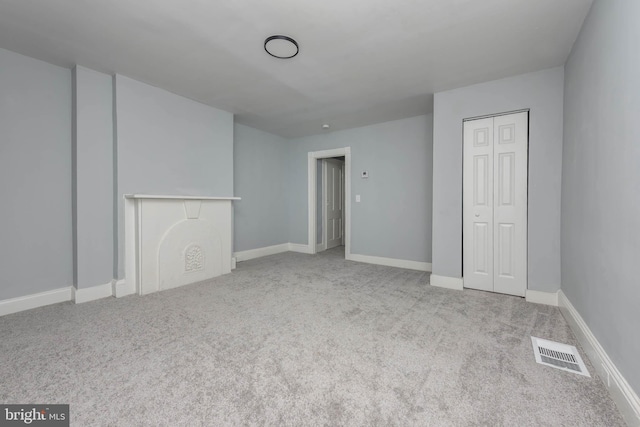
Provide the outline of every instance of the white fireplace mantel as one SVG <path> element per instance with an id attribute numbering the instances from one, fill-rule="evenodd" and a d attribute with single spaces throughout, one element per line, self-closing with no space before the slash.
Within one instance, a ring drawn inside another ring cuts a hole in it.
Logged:
<path id="1" fill-rule="evenodd" d="M 158 195 L 136 194 L 125 194 L 124 197 L 126 199 L 166 199 L 189 200 L 227 200 L 231 201 L 238 200 L 242 199 L 239 197 L 221 197 L 199 196 L 191 196 L 169 195 Z"/>
<path id="2" fill-rule="evenodd" d="M 125 194 L 125 284 L 115 296 L 137 293 L 141 295 L 198 282 L 231 272 L 232 266 L 233 201 L 241 200 L 239 197 L 225 197 L 135 194 Z"/>

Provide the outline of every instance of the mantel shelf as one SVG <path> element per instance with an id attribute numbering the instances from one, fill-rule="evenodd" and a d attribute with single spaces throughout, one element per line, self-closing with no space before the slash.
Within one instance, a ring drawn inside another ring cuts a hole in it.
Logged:
<path id="1" fill-rule="evenodd" d="M 236 200 L 241 200 L 241 197 L 220 197 L 198 196 L 190 196 L 168 195 L 158 195 L 136 194 L 125 194 L 123 198 L 130 199 L 164 199 L 187 200 L 227 200 L 231 201 Z"/>

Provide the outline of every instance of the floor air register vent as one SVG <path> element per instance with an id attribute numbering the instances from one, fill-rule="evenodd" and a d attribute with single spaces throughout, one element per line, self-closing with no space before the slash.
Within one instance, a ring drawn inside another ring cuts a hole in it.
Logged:
<path id="1" fill-rule="evenodd" d="M 531 337 L 535 358 L 537 363 L 581 375 L 591 377 L 576 347 L 539 338 Z"/>

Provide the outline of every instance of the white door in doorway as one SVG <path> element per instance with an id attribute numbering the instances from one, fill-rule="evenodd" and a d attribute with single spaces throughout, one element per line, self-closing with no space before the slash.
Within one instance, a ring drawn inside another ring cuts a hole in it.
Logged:
<path id="1" fill-rule="evenodd" d="M 464 287 L 521 296 L 525 295 L 527 284 L 527 220 L 528 112 L 517 113 L 474 120 L 464 121 L 463 220 L 463 279 Z"/>
<path id="2" fill-rule="evenodd" d="M 327 249 L 333 248 L 342 244 L 343 232 L 344 188 L 344 176 L 343 172 L 344 168 L 344 162 L 336 159 L 325 159 L 323 162 L 324 166 L 323 177 L 324 210 L 323 214 L 324 222 L 323 227 L 324 233 L 323 240 L 326 244 Z"/>

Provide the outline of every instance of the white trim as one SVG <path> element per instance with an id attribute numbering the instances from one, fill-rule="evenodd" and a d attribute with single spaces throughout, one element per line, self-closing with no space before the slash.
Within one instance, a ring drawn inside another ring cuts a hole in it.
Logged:
<path id="1" fill-rule="evenodd" d="M 497 117 L 507 115 L 515 114 L 525 112 L 530 112 L 530 108 L 526 108 L 524 109 L 516 110 L 499 113 L 472 117 L 463 119 L 463 122 L 471 121 L 480 119 Z"/>
<path id="2" fill-rule="evenodd" d="M 130 282 L 129 282 L 124 279 L 120 279 L 122 280 L 115 281 L 113 285 L 113 295 L 117 298 L 123 297 L 129 295 L 135 294 L 136 290 L 135 286 Z"/>
<path id="3" fill-rule="evenodd" d="M 558 292 L 545 292 L 526 289 L 525 299 L 527 302 L 547 305 L 554 306 L 558 306 Z"/>
<path id="4" fill-rule="evenodd" d="M 432 265 L 431 263 L 389 258 L 355 254 L 351 254 L 344 259 L 359 262 L 395 267 L 430 272 Z M 278 245 L 238 252 L 234 254 L 238 261 L 243 261 L 288 251 L 307 254 L 313 254 L 309 245 L 292 243 L 287 243 Z M 319 251 L 321 244 L 317 244 L 316 251 Z"/>
<path id="5" fill-rule="evenodd" d="M 311 250 L 311 248 L 309 245 L 301 244 L 288 243 L 288 250 L 294 252 L 309 254 L 314 254 L 315 252 Z"/>
<path id="6" fill-rule="evenodd" d="M 231 268 L 232 270 L 237 268 L 237 258 L 234 252 L 234 255 L 231 260 Z"/>
<path id="7" fill-rule="evenodd" d="M 58 303 L 72 300 L 72 286 L 52 290 L 0 301 L 0 316 L 2 316 L 18 312 Z"/>
<path id="8" fill-rule="evenodd" d="M 124 254 L 122 258 L 125 264 L 125 279 L 127 291 L 132 288 L 134 293 L 138 293 L 140 280 L 138 271 L 136 267 L 140 261 L 139 256 L 136 260 L 137 247 L 139 239 L 139 218 L 140 214 L 135 200 L 130 198 L 124 197 L 124 219 L 125 237 Z M 118 284 L 116 284 L 116 289 L 119 290 Z M 115 294 L 118 298 L 118 293 Z"/>
<path id="9" fill-rule="evenodd" d="M 430 272 L 432 267 L 431 263 L 391 258 L 373 256 L 356 254 L 351 254 L 347 259 L 353 261 L 387 266 Z"/>
<path id="10" fill-rule="evenodd" d="M 317 213 L 316 209 L 317 187 L 317 179 L 316 160 L 324 158 L 345 156 L 345 222 L 344 226 L 345 242 L 345 258 L 347 259 L 351 252 L 351 147 L 344 147 L 335 149 L 312 152 L 308 152 L 308 244 L 306 253 L 315 254 L 317 245 L 316 233 Z M 290 249 L 293 251 L 299 252 L 298 250 Z"/>
<path id="11" fill-rule="evenodd" d="M 237 252 L 234 253 L 234 256 L 237 260 L 239 262 L 262 257 L 271 255 L 290 251 L 293 252 L 309 254 L 313 253 L 310 249 L 309 245 L 290 243 L 285 243 L 277 245 Z"/>
<path id="12" fill-rule="evenodd" d="M 325 250 L 324 245 L 323 243 L 318 243 L 316 246 L 316 253 L 321 252 Z"/>
<path id="13" fill-rule="evenodd" d="M 191 196 L 169 195 L 158 195 L 136 194 L 125 194 L 123 198 L 130 199 L 166 199 L 189 200 L 241 200 L 240 197 L 227 196 L 221 197 L 199 196 Z"/>
<path id="14" fill-rule="evenodd" d="M 101 285 L 93 286 L 94 287 L 76 289 L 75 286 L 72 290 L 72 296 L 73 300 L 76 304 L 83 303 L 99 299 L 113 296 L 113 281 L 109 281 L 111 282 Z"/>
<path id="15" fill-rule="evenodd" d="M 610 394 L 627 423 L 631 426 L 636 425 L 640 425 L 640 399 L 636 393 L 624 378 L 581 316 L 568 299 L 561 289 L 558 293 L 558 301 L 561 312 L 567 321 L 589 358 L 592 362 L 596 371 L 603 381 L 609 388 Z"/>
<path id="16" fill-rule="evenodd" d="M 438 287 L 455 290 L 463 290 L 463 279 L 461 278 L 445 276 L 442 276 L 431 274 L 430 279 L 430 284 L 433 286 Z"/>
<path id="17" fill-rule="evenodd" d="M 244 261 L 261 257 L 280 253 L 289 251 L 289 243 L 282 243 L 284 244 L 273 245 L 271 246 L 254 249 L 236 252 L 235 251 L 234 256 L 238 262 Z"/>
<path id="18" fill-rule="evenodd" d="M 316 244 L 316 253 L 318 252 L 317 247 L 321 245 L 321 251 L 327 250 L 327 233 L 327 210 L 328 206 L 326 202 L 327 196 L 327 174 L 328 164 L 327 159 L 321 159 L 322 175 L 322 185 L 321 183 L 322 191 L 321 197 L 322 225 L 322 241 L 320 245 Z M 317 193 L 316 195 L 316 214 L 317 212 Z M 317 162 L 316 165 L 317 168 Z M 317 172 L 316 175 L 317 178 Z M 317 232 L 316 235 L 317 238 Z"/>

